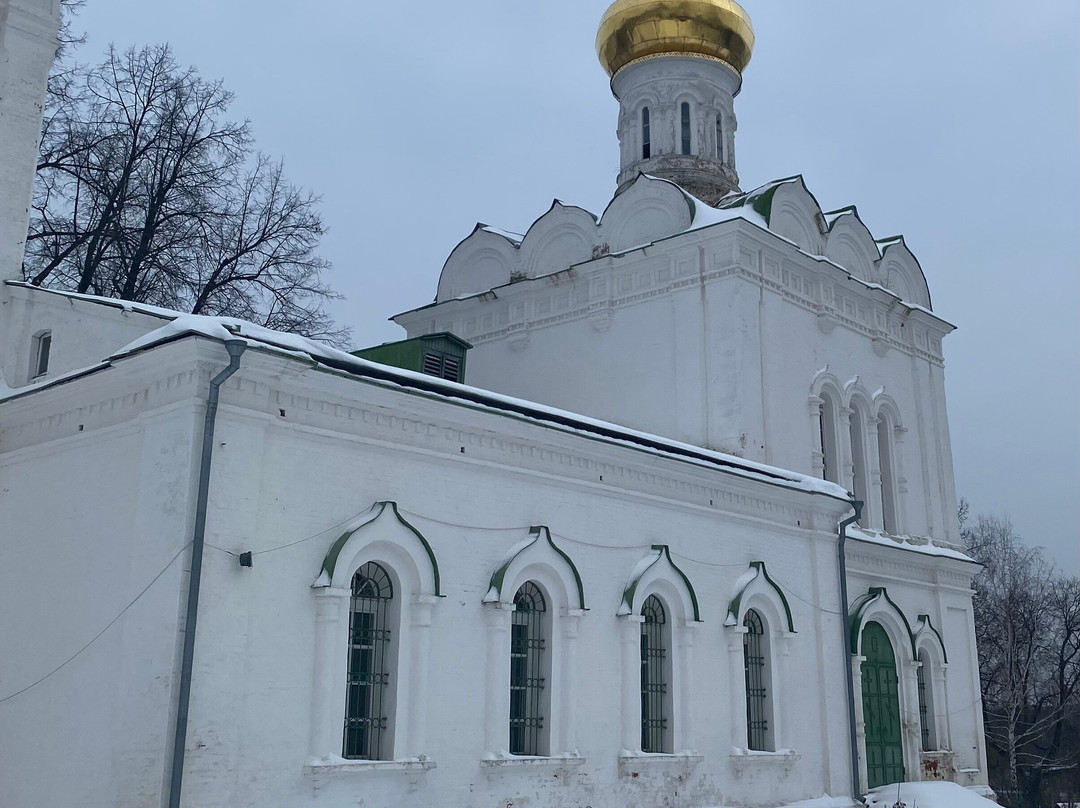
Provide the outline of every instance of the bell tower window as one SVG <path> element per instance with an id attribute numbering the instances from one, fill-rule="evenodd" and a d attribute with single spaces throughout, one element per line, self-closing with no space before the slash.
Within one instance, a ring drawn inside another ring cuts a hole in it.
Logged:
<path id="1" fill-rule="evenodd" d="M 723 162 L 723 142 L 724 136 L 723 132 L 722 115 L 717 113 L 715 120 L 715 137 L 716 141 L 715 156 L 718 162 Z"/>
<path id="2" fill-rule="evenodd" d="M 643 107 L 641 115 L 642 149 L 642 159 L 649 159 L 651 155 L 650 124 L 650 112 L 648 107 Z"/>
<path id="3" fill-rule="evenodd" d="M 682 102 L 681 107 L 681 154 L 686 155 L 691 155 L 691 125 L 690 106 L 688 102 Z"/>

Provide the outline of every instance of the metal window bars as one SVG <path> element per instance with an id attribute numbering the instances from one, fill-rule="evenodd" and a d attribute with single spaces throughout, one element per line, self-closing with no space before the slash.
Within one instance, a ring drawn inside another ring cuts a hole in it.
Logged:
<path id="1" fill-rule="evenodd" d="M 748 629 L 743 641 L 746 703 L 747 735 L 749 750 L 767 751 L 768 736 L 766 674 L 766 662 L 764 648 L 764 626 L 761 617 L 754 609 L 747 611 L 742 624 Z"/>
<path id="2" fill-rule="evenodd" d="M 346 703 L 343 736 L 343 758 L 382 760 L 382 746 L 389 722 L 386 700 L 390 678 L 388 672 L 391 643 L 391 631 L 388 625 L 388 610 L 393 594 L 392 582 L 386 570 L 375 562 L 367 562 L 354 574 L 352 585 Z"/>
<path id="3" fill-rule="evenodd" d="M 515 608 L 512 614 L 510 661 L 510 714 L 509 718 L 510 752 L 516 755 L 544 755 L 543 742 L 544 721 L 542 699 L 545 682 L 543 674 L 543 656 L 545 648 L 544 623 L 546 604 L 541 590 L 531 580 L 521 586 L 514 598 Z"/>
<path id="4" fill-rule="evenodd" d="M 931 747 L 930 730 L 928 719 L 928 713 L 925 676 L 924 670 L 926 665 L 924 657 L 920 656 L 920 661 L 922 664 L 916 669 L 917 680 L 918 700 L 921 736 L 921 747 L 922 751 L 930 751 Z"/>
<path id="5" fill-rule="evenodd" d="M 641 749 L 645 752 L 658 753 L 667 751 L 665 741 L 668 720 L 665 713 L 667 689 L 666 661 L 667 653 L 664 632 L 666 617 L 663 605 L 656 596 L 651 596 L 644 601 L 641 613 L 644 618 L 641 628 L 640 640 L 641 670 L 640 680 L 641 690 Z"/>

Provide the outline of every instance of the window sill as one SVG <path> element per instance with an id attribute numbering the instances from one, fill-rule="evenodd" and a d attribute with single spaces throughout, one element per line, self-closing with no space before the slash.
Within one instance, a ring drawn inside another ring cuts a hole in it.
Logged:
<path id="1" fill-rule="evenodd" d="M 632 752 L 624 750 L 619 756 L 618 763 L 620 776 L 636 776 L 640 770 L 646 770 L 662 768 L 690 770 L 704 759 L 703 755 L 693 752 L 669 753 L 649 753 L 637 751 Z"/>
<path id="2" fill-rule="evenodd" d="M 779 768 L 783 770 L 784 774 L 788 774 L 791 768 L 802 756 L 794 749 L 784 749 L 773 751 L 752 750 L 743 748 L 732 748 L 730 758 L 737 776 L 747 769 L 757 767 L 774 769 Z"/>
<path id="3" fill-rule="evenodd" d="M 514 756 L 509 755 L 501 757 L 492 757 L 481 759 L 479 763 L 482 769 L 497 770 L 501 768 L 578 766 L 584 765 L 586 761 L 584 757 L 577 755 L 535 756 Z"/>
<path id="4" fill-rule="evenodd" d="M 303 766 L 303 774 L 308 775 L 345 775 L 358 772 L 415 772 L 426 771 L 436 768 L 437 764 L 434 760 L 426 758 L 418 758 L 395 760 L 354 760 L 335 757 L 312 759 Z"/>

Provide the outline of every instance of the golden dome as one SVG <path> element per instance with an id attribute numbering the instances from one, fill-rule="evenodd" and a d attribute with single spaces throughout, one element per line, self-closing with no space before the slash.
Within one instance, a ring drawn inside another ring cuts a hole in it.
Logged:
<path id="1" fill-rule="evenodd" d="M 596 38 L 597 54 L 610 77 L 627 64 L 645 57 L 663 54 L 685 54 L 717 59 L 727 64 L 740 74 L 750 60 L 755 39 L 750 19 L 744 9 L 734 0 L 616 0 L 603 15 Z"/>

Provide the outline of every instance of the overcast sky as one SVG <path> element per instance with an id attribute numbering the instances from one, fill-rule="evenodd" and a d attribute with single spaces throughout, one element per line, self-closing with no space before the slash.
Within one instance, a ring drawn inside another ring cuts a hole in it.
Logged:
<path id="1" fill-rule="evenodd" d="M 1008 513 L 1025 541 L 1046 546 L 1058 563 L 1076 575 L 1080 562 L 1080 256 L 1078 7 L 1075 0 L 911 0 L 902 4 L 844 0 L 744 0 L 758 36 L 736 105 L 738 172 L 744 189 L 800 172 L 825 210 L 853 203 L 876 238 L 902 233 L 925 269 L 937 313 L 960 328 L 945 340 L 949 409 L 958 490 L 975 512 Z M 594 36 L 606 0 L 483 0 L 391 2 L 325 0 L 321 2 L 88 0 L 76 24 L 89 35 L 77 58 L 96 61 L 107 46 L 169 41 L 179 59 L 236 92 L 235 115 L 251 119 L 259 148 L 285 160 L 289 178 L 322 194 L 327 234 L 322 251 L 336 266 L 329 280 L 348 299 L 332 310 L 360 347 L 404 336 L 386 317 L 431 301 L 445 256 L 478 220 L 522 233 L 557 197 L 600 213 L 613 193 L 618 164 L 615 103 L 594 53 Z"/>

